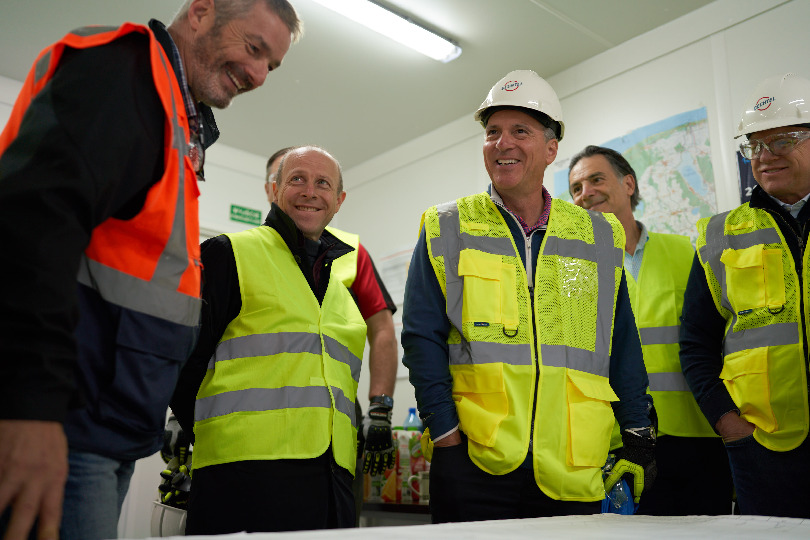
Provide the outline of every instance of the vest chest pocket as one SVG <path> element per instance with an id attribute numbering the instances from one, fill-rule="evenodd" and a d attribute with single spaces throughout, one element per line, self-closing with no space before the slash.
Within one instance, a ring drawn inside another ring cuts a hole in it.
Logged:
<path id="1" fill-rule="evenodd" d="M 510 330 L 516 329 L 518 322 L 518 315 L 516 291 L 516 271 L 514 266 L 504 263 L 501 256 L 469 249 L 460 251 L 458 272 L 464 279 L 463 294 L 462 323 L 479 323 L 502 324 Z"/>
<path id="2" fill-rule="evenodd" d="M 727 294 L 735 312 L 766 307 L 773 311 L 777 311 L 785 305 L 785 288 L 781 249 L 767 249 L 762 245 L 756 245 L 748 248 L 738 250 L 726 249 L 719 260 L 725 265 Z"/>

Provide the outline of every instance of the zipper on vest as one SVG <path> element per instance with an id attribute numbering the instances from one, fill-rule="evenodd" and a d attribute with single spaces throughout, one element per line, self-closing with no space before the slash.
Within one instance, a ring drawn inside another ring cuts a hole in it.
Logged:
<path id="1" fill-rule="evenodd" d="M 532 258 L 532 237 L 535 231 L 532 231 L 527 238 L 524 232 L 527 276 L 527 285 L 530 302 L 530 308 L 532 324 L 532 336 L 534 344 L 535 358 L 535 381 L 533 391 L 533 395 L 528 452 L 530 456 L 533 452 L 533 437 L 539 387 L 539 376 L 540 378 L 538 345 L 537 332 L 537 325 L 538 321 L 535 318 L 534 280 L 532 271 L 534 264 Z"/>
<path id="2" fill-rule="evenodd" d="M 524 254 L 523 261 L 527 282 L 527 286 L 530 302 L 532 326 L 532 336 L 534 344 L 535 355 L 534 362 L 536 374 L 534 386 L 530 428 L 530 434 L 528 448 L 529 457 L 533 451 L 533 436 L 540 374 L 538 345 L 537 336 L 534 303 L 534 285 L 532 251 L 532 237 L 535 232 L 541 229 L 546 229 L 546 226 L 534 230 L 527 236 L 520 222 L 512 212 L 501 203 L 493 200 L 494 203 L 504 209 L 516 224 L 524 239 Z"/>

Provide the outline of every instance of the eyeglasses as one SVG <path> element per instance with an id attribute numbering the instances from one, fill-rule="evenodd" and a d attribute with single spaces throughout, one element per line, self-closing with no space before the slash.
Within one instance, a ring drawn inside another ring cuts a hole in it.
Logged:
<path id="1" fill-rule="evenodd" d="M 205 160 L 205 150 L 202 141 L 202 134 L 198 134 L 192 130 L 191 140 L 189 144 L 189 155 L 195 172 L 197 176 L 198 181 L 204 181 L 203 168 Z"/>
<path id="2" fill-rule="evenodd" d="M 740 144 L 740 150 L 743 156 L 747 159 L 758 159 L 763 149 L 767 149 L 772 154 L 776 156 L 783 156 L 788 154 L 793 151 L 798 144 L 807 139 L 810 139 L 810 131 L 801 131 L 797 132 L 790 132 L 778 134 L 775 138 L 767 142 L 759 140 L 753 139 L 746 143 Z"/>

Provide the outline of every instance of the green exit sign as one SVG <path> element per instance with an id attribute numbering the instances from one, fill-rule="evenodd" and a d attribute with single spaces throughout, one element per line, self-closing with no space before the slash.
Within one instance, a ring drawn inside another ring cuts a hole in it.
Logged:
<path id="1" fill-rule="evenodd" d="M 231 205 L 230 210 L 230 220 L 255 225 L 262 225 L 262 214 L 260 210 L 243 207 L 235 205 Z"/>

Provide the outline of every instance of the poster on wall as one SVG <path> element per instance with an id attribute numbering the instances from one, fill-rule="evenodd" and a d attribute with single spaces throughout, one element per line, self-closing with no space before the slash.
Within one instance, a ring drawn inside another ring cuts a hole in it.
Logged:
<path id="1" fill-rule="evenodd" d="M 709 130 L 706 107 L 676 115 L 634 130 L 623 136 L 598 144 L 619 151 L 633 167 L 636 173 L 642 200 L 634 212 L 636 219 L 643 222 L 648 229 L 655 232 L 680 234 L 690 237 L 694 245 L 697 236 L 696 223 L 700 218 L 715 215 L 717 207 L 715 182 L 711 160 Z M 568 189 L 568 158 L 558 163 L 553 175 L 555 196 L 571 201 Z"/>
<path id="2" fill-rule="evenodd" d="M 741 204 L 750 201 L 752 190 L 757 183 L 754 178 L 751 165 L 751 161 L 747 159 L 738 151 L 736 151 L 737 164 L 739 180 L 740 194 L 740 200 Z"/>

